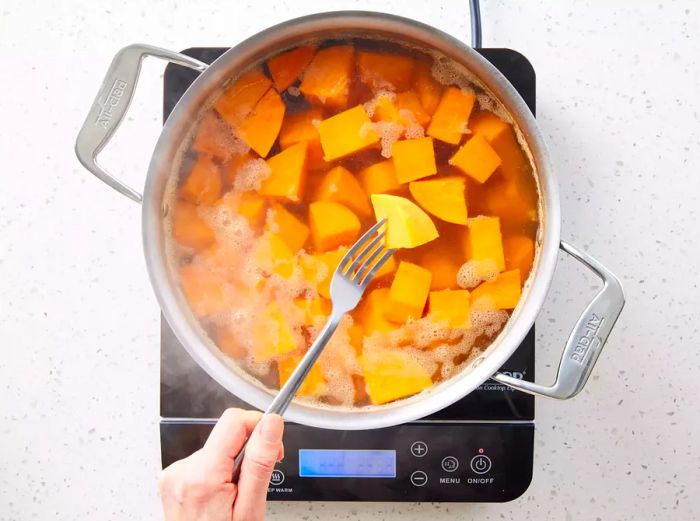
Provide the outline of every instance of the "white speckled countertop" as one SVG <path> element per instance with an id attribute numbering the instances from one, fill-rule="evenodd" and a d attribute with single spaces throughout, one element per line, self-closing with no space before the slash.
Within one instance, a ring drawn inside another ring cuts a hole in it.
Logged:
<path id="1" fill-rule="evenodd" d="M 158 404 L 159 314 L 145 271 L 141 248 L 139 208 L 84 172 L 72 152 L 76 134 L 114 52 L 128 43 L 143 42 L 173 48 L 231 45 L 267 26 L 318 9 L 357 8 L 386 11 L 419 19 L 461 38 L 468 38 L 467 2 L 366 1 L 208 2 L 39 2 L 7 0 L 0 4 L 0 159 L 0 520 L 51 519 L 151 519 L 160 517 L 155 481 L 159 470 Z M 700 418 L 696 401 L 700 391 L 699 278 L 695 260 L 700 253 L 697 210 L 700 196 L 700 6 L 693 1 L 515 2 L 483 0 L 484 45 L 517 49 L 530 59 L 538 74 L 538 119 L 550 146 L 562 193 L 563 236 L 593 253 L 623 278 L 629 303 L 584 393 L 569 403 L 538 400 L 534 477 L 529 490 L 519 500 L 504 504 L 274 504 L 269 519 L 380 519 L 404 521 L 430 519 L 607 520 L 700 519 Z M 162 63 L 147 62 L 130 117 L 102 162 L 139 187 L 160 125 Z M 596 281 L 572 262 L 562 262 L 538 324 L 537 372 L 543 380 L 552 374 L 566 335 Z"/>

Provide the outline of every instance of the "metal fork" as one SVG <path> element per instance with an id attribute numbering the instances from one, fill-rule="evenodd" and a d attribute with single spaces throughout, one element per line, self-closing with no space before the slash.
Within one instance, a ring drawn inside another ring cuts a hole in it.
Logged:
<path id="1" fill-rule="evenodd" d="M 330 286 L 331 302 L 331 312 L 326 324 L 263 415 L 276 414 L 283 415 L 314 364 L 337 328 L 343 316 L 357 306 L 365 290 L 379 269 L 394 253 L 395 249 L 385 249 L 383 240 L 386 232 L 383 228 L 386 220 L 381 220 L 367 231 L 348 251 L 341 260 L 332 277 Z M 233 481 L 237 480 L 245 451 L 246 442 L 234 461 Z"/>

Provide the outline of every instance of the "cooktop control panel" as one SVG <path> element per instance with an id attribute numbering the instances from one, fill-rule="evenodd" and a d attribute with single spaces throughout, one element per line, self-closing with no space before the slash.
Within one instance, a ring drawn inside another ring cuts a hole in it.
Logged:
<path id="1" fill-rule="evenodd" d="M 274 470 L 268 491 L 268 499 L 273 500 L 362 501 L 393 501 L 500 502 L 512 500 L 522 494 L 528 487 L 532 476 L 532 452 L 534 424 L 525 422 L 519 424 L 481 423 L 450 423 L 437 426 L 433 423 L 413 423 L 374 431 L 338 431 L 307 428 L 288 423 L 284 436 L 285 458 Z M 163 442 L 163 466 L 168 465 L 181 457 L 183 434 L 192 445 L 192 452 L 202 446 L 213 425 L 209 422 L 168 424 L 165 420 L 161 425 L 161 438 L 167 440 L 170 434 L 176 434 L 181 441 L 175 454 L 167 449 L 175 446 Z"/>

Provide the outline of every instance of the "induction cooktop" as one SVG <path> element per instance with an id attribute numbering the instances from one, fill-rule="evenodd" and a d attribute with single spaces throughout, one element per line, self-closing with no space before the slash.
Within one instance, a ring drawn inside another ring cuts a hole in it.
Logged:
<path id="1" fill-rule="evenodd" d="M 268 491 L 268 500 L 484 502 L 503 502 L 518 498 L 528 487 L 532 478 L 534 438 L 534 397 L 515 391 L 494 381 L 487 381 L 470 394 L 453 405 L 420 420 L 389 428 L 361 431 L 334 431 L 288 423 L 284 433 L 285 458 L 274 470 Z M 163 467 L 200 449 L 218 418 L 227 407 L 253 408 L 231 394 L 212 379 L 191 359 L 163 318 L 161 338 L 160 434 Z M 479 52 L 504 74 L 535 114 L 535 73 L 527 58 L 513 50 L 480 48 Z M 188 69 L 171 63 L 164 74 L 164 121 L 198 73 Z M 515 377 L 535 380 L 535 340 L 533 329 L 500 371 Z M 208 63 L 214 62 L 227 48 L 192 48 L 182 52 Z"/>

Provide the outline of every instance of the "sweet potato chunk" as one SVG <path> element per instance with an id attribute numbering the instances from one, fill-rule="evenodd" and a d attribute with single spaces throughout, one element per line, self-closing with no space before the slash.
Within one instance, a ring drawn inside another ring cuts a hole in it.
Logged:
<path id="1" fill-rule="evenodd" d="M 370 335 L 375 332 L 384 333 L 392 330 L 396 327 L 386 319 L 385 314 L 388 304 L 389 288 L 379 288 L 373 290 L 363 298 L 356 312 L 357 319 L 363 327 L 365 334 Z"/>
<path id="2" fill-rule="evenodd" d="M 415 394 L 431 386 L 432 382 L 430 375 L 418 362 L 407 353 L 400 350 L 380 349 L 371 349 L 364 352 L 360 360 L 365 379 L 367 392 L 373 404 L 377 405 L 389 402 Z"/>
<path id="3" fill-rule="evenodd" d="M 373 194 L 371 199 L 377 221 L 387 219 L 386 232 L 386 248 L 412 248 L 431 241 L 438 237 L 438 232 L 434 224 L 428 215 L 410 200 L 402 197 L 384 194 Z"/>
<path id="4" fill-rule="evenodd" d="M 491 215 L 498 216 L 501 220 L 501 224 L 504 229 L 519 230 L 525 225 L 535 222 L 537 218 L 537 203 L 535 187 L 526 187 L 525 180 L 509 179 L 499 176 L 490 180 L 486 184 L 481 204 L 483 212 Z"/>
<path id="5" fill-rule="evenodd" d="M 322 371 L 318 363 L 315 363 L 312 367 L 297 392 L 298 395 L 308 397 L 318 397 L 322 395 L 326 392 L 326 381 Z M 280 388 L 285 384 L 301 360 L 301 356 L 297 357 L 293 356 L 288 358 L 284 358 L 278 361 L 279 383 Z"/>
<path id="6" fill-rule="evenodd" d="M 318 126 L 323 117 L 322 111 L 318 108 L 314 108 L 302 113 L 287 115 L 284 120 L 280 132 L 279 140 L 281 148 L 285 149 L 293 145 L 303 141 L 307 141 L 307 160 L 308 168 L 313 170 L 324 166 L 323 151 L 321 147 Z"/>
<path id="7" fill-rule="evenodd" d="M 212 204 L 218 200 L 221 195 L 222 187 L 222 178 L 218 166 L 207 156 L 199 156 L 180 188 L 179 193 L 180 197 L 195 204 L 202 204 L 207 205 Z"/>
<path id="8" fill-rule="evenodd" d="M 172 229 L 174 238 L 180 245 L 197 250 L 202 250 L 210 246 L 215 243 L 216 239 L 214 231 L 204 220 L 199 217 L 196 206 L 186 201 L 179 200 L 174 203 L 172 209 L 173 213 L 172 218 Z"/>
<path id="9" fill-rule="evenodd" d="M 429 123 L 431 118 L 430 114 L 423 106 L 418 95 L 412 89 L 407 91 L 398 93 L 395 100 L 395 105 L 400 115 L 403 115 L 406 110 L 419 124 L 425 128 Z"/>
<path id="10" fill-rule="evenodd" d="M 414 60 L 410 57 L 397 54 L 366 51 L 359 51 L 357 54 L 357 68 L 361 81 L 369 86 L 373 91 L 384 90 L 390 90 L 395 92 L 404 91 L 410 88 L 414 64 Z"/>
<path id="11" fill-rule="evenodd" d="M 414 69 L 414 76 L 413 80 L 415 90 L 425 111 L 430 115 L 434 113 L 440 101 L 444 87 L 431 75 L 431 66 L 426 62 L 422 61 L 417 63 Z"/>
<path id="12" fill-rule="evenodd" d="M 507 131 L 510 125 L 491 112 L 485 111 L 484 111 L 473 114 L 470 118 L 468 126 L 473 135 L 480 135 L 490 143 L 491 143 L 503 133 Z"/>
<path id="13" fill-rule="evenodd" d="M 372 213 L 372 209 L 370 205 L 369 199 L 356 177 L 345 168 L 341 166 L 337 166 L 325 174 L 317 192 L 317 199 L 322 200 L 338 202 L 346 206 L 358 215 L 364 218 L 369 217 Z"/>
<path id="14" fill-rule="evenodd" d="M 423 209 L 436 216 L 448 222 L 463 225 L 467 225 L 467 207 L 465 194 L 466 180 L 459 177 L 442 177 L 432 180 L 413 181 L 409 185 L 410 192 Z"/>
<path id="15" fill-rule="evenodd" d="M 255 68 L 237 79 L 215 102 L 214 107 L 221 116 L 232 125 L 236 127 L 244 120 L 271 86 L 271 81 L 262 72 L 259 68 Z"/>
<path id="16" fill-rule="evenodd" d="M 495 217 L 480 216 L 469 220 L 468 244 L 469 258 L 478 264 L 477 275 L 482 276 L 489 273 L 497 273 L 505 269 L 505 264 L 499 218 Z"/>
<path id="17" fill-rule="evenodd" d="M 286 89 L 298 79 L 311 60 L 315 52 L 315 47 L 311 46 L 301 46 L 280 54 L 268 60 L 267 65 L 275 87 L 280 92 Z"/>
<path id="18" fill-rule="evenodd" d="M 297 201 L 301 199 L 307 171 L 306 163 L 307 151 L 307 142 L 303 141 L 287 148 L 278 154 L 265 161 L 270 169 L 270 174 L 262 183 L 259 191 L 261 195 L 286 198 L 292 201 Z"/>
<path id="19" fill-rule="evenodd" d="M 301 92 L 309 99 L 319 104 L 339 109 L 346 108 L 353 69 L 354 48 L 350 45 L 330 47 L 318 51 L 306 69 L 300 87 Z"/>
<path id="20" fill-rule="evenodd" d="M 280 310 L 276 302 L 272 302 L 267 307 L 264 312 L 258 319 L 254 325 L 252 334 L 253 348 L 253 359 L 257 362 L 266 362 L 273 359 L 294 351 L 299 347 L 297 337 L 287 323 Z"/>
<path id="21" fill-rule="evenodd" d="M 201 318 L 222 312 L 231 307 L 233 303 L 228 297 L 226 293 L 224 280 L 217 276 L 205 266 L 201 264 L 188 264 L 180 267 L 179 272 L 181 286 L 187 300 L 194 314 Z"/>
<path id="22" fill-rule="evenodd" d="M 389 192 L 397 189 L 401 186 L 396 178 L 395 168 L 392 160 L 385 160 L 369 166 L 365 168 L 358 173 L 358 177 L 367 195 L 379 194 Z"/>
<path id="23" fill-rule="evenodd" d="M 483 136 L 477 134 L 467 141 L 452 157 L 448 162 L 480 183 L 484 183 L 501 164 L 501 159 Z"/>
<path id="24" fill-rule="evenodd" d="M 505 270 L 519 269 L 522 278 L 521 282 L 524 282 L 528 276 L 534 260 L 534 242 L 531 238 L 524 235 L 512 235 L 504 238 L 503 243 L 505 262 Z"/>
<path id="25" fill-rule="evenodd" d="M 253 110 L 239 126 L 238 131 L 241 138 L 252 149 L 262 157 L 265 158 L 276 140 L 280 130 L 286 109 L 284 103 L 277 92 L 273 89 L 269 89 L 265 95 L 260 99 Z"/>
<path id="26" fill-rule="evenodd" d="M 470 293 L 466 290 L 451 290 L 434 291 L 430 291 L 428 309 L 429 315 L 434 321 L 439 322 L 446 321 L 449 327 L 456 328 L 467 328 L 471 327 L 470 320 Z"/>
<path id="27" fill-rule="evenodd" d="M 496 277 L 490 280 L 484 282 L 472 291 L 471 296 L 472 307 L 482 309 L 513 309 L 517 306 L 521 293 L 521 275 L 519 269 L 514 269 L 500 274 Z"/>
<path id="28" fill-rule="evenodd" d="M 369 117 L 362 106 L 359 105 L 322 121 L 319 125 L 320 139 L 326 161 L 331 161 L 364 149 L 379 142 L 380 138 L 375 130 Z"/>
<path id="29" fill-rule="evenodd" d="M 327 201 L 317 201 L 309 204 L 309 220 L 315 247 L 318 252 L 323 252 L 334 249 L 340 246 L 353 244 L 360 234 L 360 221 L 351 210 L 339 203 Z"/>
<path id="30" fill-rule="evenodd" d="M 293 254 L 303 248 L 310 234 L 309 227 L 286 209 L 285 207 L 279 204 L 273 204 L 268 213 L 266 228 L 270 232 L 278 234 L 288 247 Z"/>
<path id="31" fill-rule="evenodd" d="M 467 124 L 476 98 L 474 94 L 455 87 L 449 87 L 443 93 L 439 103 L 433 115 L 427 131 L 428 135 L 445 142 L 455 145 L 459 143 L 462 137 L 468 130 Z"/>
<path id="32" fill-rule="evenodd" d="M 422 138 L 412 139 L 395 142 L 392 147 L 392 156 L 398 182 L 405 183 L 435 174 L 437 171 L 433 146 L 433 141 L 431 137 L 426 137 Z"/>
<path id="33" fill-rule="evenodd" d="M 385 310 L 385 317 L 395 322 L 403 323 L 410 318 L 417 319 L 421 317 L 430 289 L 432 275 L 430 271 L 417 265 L 402 260 L 399 265 L 390 289 L 387 306 Z"/>

